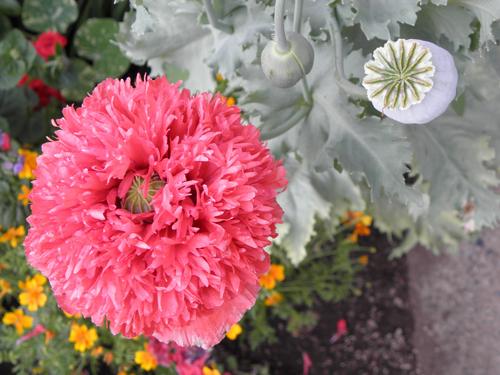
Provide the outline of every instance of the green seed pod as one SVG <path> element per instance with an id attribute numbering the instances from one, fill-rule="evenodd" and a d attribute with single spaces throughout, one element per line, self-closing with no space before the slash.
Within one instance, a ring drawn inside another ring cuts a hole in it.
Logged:
<path id="1" fill-rule="evenodd" d="M 314 51 L 308 40 L 300 34 L 293 32 L 287 32 L 287 38 L 289 46 L 288 51 L 280 51 L 277 42 L 273 40 L 266 45 L 261 56 L 261 65 L 264 73 L 269 80 L 277 87 L 286 88 L 294 86 L 300 79 L 311 71 L 314 60 Z"/>

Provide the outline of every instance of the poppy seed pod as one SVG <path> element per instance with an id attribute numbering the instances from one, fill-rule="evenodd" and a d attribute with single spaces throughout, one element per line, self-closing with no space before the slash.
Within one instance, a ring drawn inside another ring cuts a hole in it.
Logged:
<path id="1" fill-rule="evenodd" d="M 277 87 L 286 88 L 294 86 L 300 79 L 311 71 L 314 60 L 314 51 L 308 40 L 300 34 L 293 32 L 287 32 L 287 38 L 289 46 L 288 51 L 280 51 L 277 41 L 272 40 L 266 45 L 261 56 L 261 63 L 263 71 L 267 78 Z"/>
<path id="2" fill-rule="evenodd" d="M 453 57 L 444 49 L 428 41 L 399 39 L 397 42 L 389 41 L 382 47 L 376 49 L 373 54 L 373 59 L 365 64 L 364 68 L 366 76 L 363 81 L 363 85 L 367 90 L 369 99 L 375 108 L 391 119 L 407 124 L 424 124 L 433 120 L 445 112 L 449 105 L 456 95 L 458 76 Z"/>

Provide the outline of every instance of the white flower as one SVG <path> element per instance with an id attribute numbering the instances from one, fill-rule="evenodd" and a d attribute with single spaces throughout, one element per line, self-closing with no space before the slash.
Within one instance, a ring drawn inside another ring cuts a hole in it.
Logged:
<path id="1" fill-rule="evenodd" d="M 451 102 L 455 98 L 458 76 L 452 55 L 444 49 L 428 41 L 399 39 L 397 42 L 389 41 L 382 47 L 376 49 L 373 54 L 373 59 L 365 64 L 364 68 L 366 76 L 363 81 L 363 85 L 367 90 L 368 96 L 374 107 L 388 117 L 405 124 L 422 124 L 430 122 L 445 112 Z"/>

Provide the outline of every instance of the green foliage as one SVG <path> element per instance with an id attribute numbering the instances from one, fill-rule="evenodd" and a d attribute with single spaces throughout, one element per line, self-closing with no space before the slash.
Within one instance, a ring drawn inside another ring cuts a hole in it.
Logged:
<path id="1" fill-rule="evenodd" d="M 25 26 L 34 31 L 39 32 L 50 30 L 55 30 L 61 32 L 65 32 L 68 26 L 76 20 L 78 15 L 78 8 L 75 0 L 24 0 L 22 10 L 22 19 Z"/>
<path id="2" fill-rule="evenodd" d="M 36 57 L 36 54 L 34 49 L 19 30 L 12 30 L 6 34 L 0 42 L 0 66 L 2 66 L 2 73 L 0 76 L 0 89 L 9 89 L 15 86 L 21 78 L 31 67 Z"/>
<path id="3" fill-rule="evenodd" d="M 118 47 L 112 43 L 118 31 L 118 23 L 112 19 L 94 18 L 86 20 L 78 30 L 76 35 L 75 44 L 78 54 L 82 57 L 87 58 L 93 61 L 93 68 L 99 80 L 109 77 L 119 77 L 129 68 L 129 60 L 123 55 Z"/>

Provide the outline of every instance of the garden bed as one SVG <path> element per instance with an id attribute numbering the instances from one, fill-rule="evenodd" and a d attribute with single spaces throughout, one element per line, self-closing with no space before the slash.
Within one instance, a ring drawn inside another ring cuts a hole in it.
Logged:
<path id="1" fill-rule="evenodd" d="M 217 359 L 222 362 L 227 355 L 237 356 L 239 370 L 250 372 L 256 364 L 269 364 L 270 374 L 301 374 L 303 370 L 303 353 L 308 353 L 312 361 L 311 374 L 416 374 L 416 359 L 412 344 L 414 324 L 409 302 L 408 283 L 408 271 L 406 257 L 388 261 L 390 246 L 384 237 L 376 235 L 368 241 L 377 248 L 376 253 L 370 255 L 368 265 L 358 274 L 356 282 L 360 295 L 355 295 L 338 303 L 326 303 L 318 301 L 315 313 L 319 315 L 319 324 L 311 331 L 302 333 L 296 337 L 287 332 L 284 322 L 277 322 L 277 343 L 270 345 L 263 345 L 254 351 L 240 342 L 224 340 L 215 350 Z M 336 331 L 337 322 L 341 319 L 347 320 L 348 334 L 332 344 L 328 341 Z"/>

